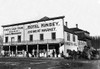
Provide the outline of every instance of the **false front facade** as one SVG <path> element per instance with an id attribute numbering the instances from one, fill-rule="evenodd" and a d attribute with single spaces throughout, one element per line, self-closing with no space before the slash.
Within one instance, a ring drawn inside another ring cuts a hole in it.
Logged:
<path id="1" fill-rule="evenodd" d="M 25 54 L 23 55 L 26 56 L 26 53 L 30 53 L 34 57 L 61 57 L 61 54 L 64 54 L 66 57 L 67 51 L 67 49 L 76 50 L 77 52 L 78 43 L 78 39 L 77 35 L 68 30 L 69 29 L 65 26 L 64 17 L 65 16 L 61 16 L 59 17 L 50 18 L 46 17 L 42 18 L 43 19 L 33 21 L 20 23 L 16 24 L 6 25 L 2 26 L 3 28 L 3 35 L 4 33 L 3 40 L 4 38 L 3 43 L 3 50 L 10 55 L 10 54 L 14 54 L 14 56 L 18 56 L 21 52 Z"/>

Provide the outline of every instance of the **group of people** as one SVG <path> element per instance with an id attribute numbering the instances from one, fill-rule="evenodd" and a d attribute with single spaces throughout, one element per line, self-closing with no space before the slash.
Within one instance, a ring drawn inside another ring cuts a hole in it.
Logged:
<path id="1" fill-rule="evenodd" d="M 60 53 L 54 49 L 52 49 L 48 51 L 44 50 L 39 50 L 38 55 L 38 57 L 61 57 L 61 53 Z M 37 53 L 36 50 L 33 49 L 32 52 L 32 57 L 36 57 Z"/>
<path id="2" fill-rule="evenodd" d="M 9 51 L 11 52 L 7 51 L 1 50 L 1 54 L 3 57 L 10 56 L 15 56 L 15 52 L 13 51 Z"/>
<path id="3" fill-rule="evenodd" d="M 55 50 L 57 49 L 53 49 L 48 51 L 44 49 L 45 50 L 40 50 L 37 52 L 38 51 L 33 49 L 31 52 L 28 52 L 24 50 L 20 51 L 17 51 L 17 53 L 14 51 L 12 51 L 8 52 L 10 51 L 6 51 L 2 50 L 1 53 L 1 55 L 5 57 L 5 56 L 14 57 L 14 56 L 17 57 L 61 57 L 63 53 L 58 53 L 60 52 Z"/>
<path id="4" fill-rule="evenodd" d="M 95 50 L 97 49 L 92 49 L 91 47 L 85 46 L 83 50 L 83 51 L 78 50 L 78 51 L 68 49 L 68 51 L 67 49 L 68 57 L 64 56 L 65 58 L 72 59 L 90 59 L 88 60 L 93 59 L 99 59 L 100 58 L 100 54 L 99 51 Z"/>

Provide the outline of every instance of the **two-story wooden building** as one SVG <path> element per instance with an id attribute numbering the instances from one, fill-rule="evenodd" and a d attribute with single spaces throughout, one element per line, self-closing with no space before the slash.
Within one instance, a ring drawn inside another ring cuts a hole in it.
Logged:
<path id="1" fill-rule="evenodd" d="M 56 57 L 57 56 L 62 53 L 65 55 L 66 55 L 67 51 L 67 49 L 76 50 L 77 52 L 78 42 L 78 37 L 75 33 L 68 29 L 64 20 L 64 16 L 58 16 L 60 17 L 47 18 L 49 17 L 44 17 L 38 20 L 25 22 L 21 23 L 18 23 L 9 25 L 5 25 L 1 26 L 3 27 L 3 50 L 9 53 L 10 55 L 12 51 L 16 56 L 19 52 L 20 52 L 24 50 L 25 51 L 29 53 L 33 54 L 33 51 L 36 57 L 41 56 L 43 56 L 44 53 L 47 58 L 47 56 L 51 57 L 55 57 L 54 53 L 55 55 L 56 53 Z"/>
<path id="2" fill-rule="evenodd" d="M 76 35 L 77 33 L 78 39 L 78 50 L 83 51 L 85 45 L 86 46 L 90 46 L 91 48 L 91 40 L 90 33 L 88 31 L 80 29 L 79 27 L 78 29 L 78 24 L 76 24 L 76 27 L 72 28 L 69 29 L 74 32 Z"/>

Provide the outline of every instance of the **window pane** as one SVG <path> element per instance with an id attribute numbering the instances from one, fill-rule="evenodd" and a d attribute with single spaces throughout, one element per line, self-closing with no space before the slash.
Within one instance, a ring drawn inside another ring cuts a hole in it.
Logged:
<path id="1" fill-rule="evenodd" d="M 43 40 L 44 36 L 43 38 L 43 34 L 40 34 L 40 40 Z"/>
<path id="2" fill-rule="evenodd" d="M 11 42 L 14 42 L 15 41 L 14 37 L 11 37 Z"/>
<path id="3" fill-rule="evenodd" d="M 56 33 L 54 31 L 52 34 L 52 39 L 56 39 Z"/>
<path id="4" fill-rule="evenodd" d="M 33 35 L 30 35 L 30 41 L 33 41 Z"/>
<path id="5" fill-rule="evenodd" d="M 73 35 L 73 40 L 75 43 L 75 35 Z"/>
<path id="6" fill-rule="evenodd" d="M 8 43 L 8 37 L 5 37 L 5 42 Z"/>
<path id="7" fill-rule="evenodd" d="M 19 34 L 18 38 L 18 42 L 21 42 L 21 36 Z"/>
<path id="8" fill-rule="evenodd" d="M 67 40 L 70 41 L 70 33 L 67 33 Z"/>

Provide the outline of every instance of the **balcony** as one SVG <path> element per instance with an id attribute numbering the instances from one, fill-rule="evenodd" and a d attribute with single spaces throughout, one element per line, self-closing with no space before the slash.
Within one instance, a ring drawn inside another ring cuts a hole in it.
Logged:
<path id="1" fill-rule="evenodd" d="M 38 44 L 45 44 L 50 43 L 48 44 L 53 43 L 63 43 L 64 41 L 64 39 L 60 38 L 53 40 L 52 39 L 40 40 L 27 41 L 23 41 L 19 42 L 15 41 L 16 42 L 11 42 L 5 43 L 4 41 L 3 45 L 25 45 Z"/>

